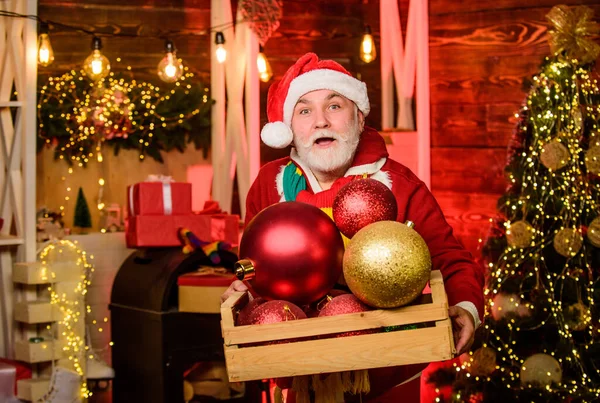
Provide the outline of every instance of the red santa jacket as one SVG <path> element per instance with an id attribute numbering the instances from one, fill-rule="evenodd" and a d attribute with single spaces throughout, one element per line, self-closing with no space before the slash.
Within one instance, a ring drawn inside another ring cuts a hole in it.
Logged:
<path id="1" fill-rule="evenodd" d="M 296 201 L 309 203 L 321 208 L 331 207 L 335 196 L 341 187 L 358 176 L 366 174 L 371 178 L 379 180 L 391 189 L 396 198 L 398 206 L 397 221 L 402 222 L 409 220 L 415 223 L 414 229 L 421 235 L 428 245 L 432 259 L 432 269 L 441 271 L 450 306 L 457 304 L 475 314 L 468 306 L 473 305 L 479 317 L 475 319 L 476 325 L 484 315 L 483 288 L 484 281 L 482 269 L 474 262 L 471 254 L 462 247 L 454 237 L 452 231 L 435 199 L 424 183 L 413 174 L 408 168 L 393 160 L 389 159 L 383 138 L 373 129 L 366 127 L 363 133 L 352 165 L 343 178 L 339 178 L 330 189 L 323 191 L 310 170 L 297 158 L 297 154 L 292 150 L 291 156 L 270 162 L 262 167 L 247 196 L 246 205 L 246 224 L 261 210 L 273 204 L 284 201 L 282 182 L 284 168 L 292 159 L 307 178 L 308 188 L 297 195 Z"/>

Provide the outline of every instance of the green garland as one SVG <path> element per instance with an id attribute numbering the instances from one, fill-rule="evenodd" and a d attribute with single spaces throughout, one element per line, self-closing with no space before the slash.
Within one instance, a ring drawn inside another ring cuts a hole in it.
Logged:
<path id="1" fill-rule="evenodd" d="M 188 143 L 194 143 L 196 149 L 202 149 L 205 157 L 210 146 L 210 117 L 212 101 L 208 89 L 199 83 L 192 83 L 193 73 L 186 73 L 174 84 L 163 83 L 161 87 L 113 74 L 96 82 L 90 81 L 83 72 L 71 71 L 59 77 L 50 77 L 45 85 L 40 87 L 38 97 L 38 153 L 45 146 L 54 147 L 55 158 L 65 160 L 71 165 L 75 164 L 83 166 L 92 158 L 100 158 L 103 145 L 113 146 L 115 156 L 122 149 L 134 149 L 139 151 L 141 161 L 146 155 L 162 163 L 161 151 L 177 150 L 184 152 Z"/>

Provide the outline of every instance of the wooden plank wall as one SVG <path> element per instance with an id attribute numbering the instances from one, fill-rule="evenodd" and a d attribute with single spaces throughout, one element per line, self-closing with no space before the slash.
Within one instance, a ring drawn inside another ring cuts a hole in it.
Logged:
<path id="1" fill-rule="evenodd" d="M 486 234 L 489 217 L 494 213 L 496 200 L 505 188 L 503 173 L 507 144 L 514 126 L 514 115 L 527 92 L 527 82 L 549 50 L 546 40 L 547 25 L 544 16 L 556 4 L 588 4 L 600 19 L 600 7 L 595 0 L 429 0 L 432 154 L 432 189 L 460 240 L 473 252 L 477 254 L 477 240 Z M 282 24 L 264 48 L 277 80 L 301 54 L 312 50 L 324 58 L 335 59 L 367 83 L 373 109 L 367 123 L 380 129 L 380 74 L 378 61 L 367 65 L 358 60 L 358 50 L 363 24 L 371 24 L 377 44 L 379 39 L 379 0 L 284 0 Z M 173 38 L 185 63 L 205 81 L 209 80 L 210 0 L 131 0 L 124 2 L 113 0 L 40 0 L 40 18 L 64 23 L 84 26 L 89 30 L 103 32 L 158 35 L 171 30 L 184 30 L 195 35 Z M 162 39 L 106 38 L 104 51 L 111 60 L 122 57 L 122 66 L 130 65 L 138 78 L 154 79 L 156 66 L 162 55 Z M 57 59 L 47 72 L 54 74 L 77 67 L 89 52 L 90 36 L 56 27 L 50 32 Z M 54 187 L 56 165 L 47 156 L 39 158 L 38 203 L 56 207 L 62 196 Z M 179 178 L 186 176 L 176 169 L 186 169 L 186 164 L 207 163 L 199 154 L 186 155 L 186 163 L 167 168 L 158 168 L 149 163 L 128 162 L 129 172 L 141 177 L 160 169 Z M 115 202 L 124 203 L 124 193 L 122 181 L 108 190 Z M 285 155 L 286 151 L 274 151 L 262 146 L 262 162 Z M 261 124 L 267 122 L 264 108 L 269 82 L 261 85 Z M 406 25 L 408 0 L 401 0 L 402 24 Z"/>

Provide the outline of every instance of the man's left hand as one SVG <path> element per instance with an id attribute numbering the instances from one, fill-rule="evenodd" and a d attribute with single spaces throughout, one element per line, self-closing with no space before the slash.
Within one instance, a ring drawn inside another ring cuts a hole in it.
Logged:
<path id="1" fill-rule="evenodd" d="M 455 347 L 458 355 L 468 351 L 474 342 L 475 331 L 474 320 L 471 314 L 466 310 L 458 306 L 451 306 L 448 311 L 452 322 Z"/>

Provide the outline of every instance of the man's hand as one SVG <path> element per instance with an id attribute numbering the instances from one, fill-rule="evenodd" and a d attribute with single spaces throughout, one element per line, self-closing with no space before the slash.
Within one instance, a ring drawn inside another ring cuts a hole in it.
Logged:
<path id="1" fill-rule="evenodd" d="M 234 292 L 239 291 L 246 291 L 249 289 L 248 288 L 243 282 L 239 280 L 235 280 L 221 296 L 221 303 L 225 302 Z"/>
<path id="2" fill-rule="evenodd" d="M 454 339 L 455 347 L 457 351 L 457 356 L 469 350 L 473 343 L 475 334 L 474 320 L 471 314 L 466 310 L 458 306 L 453 306 L 449 308 L 449 315 L 452 321 Z"/>

